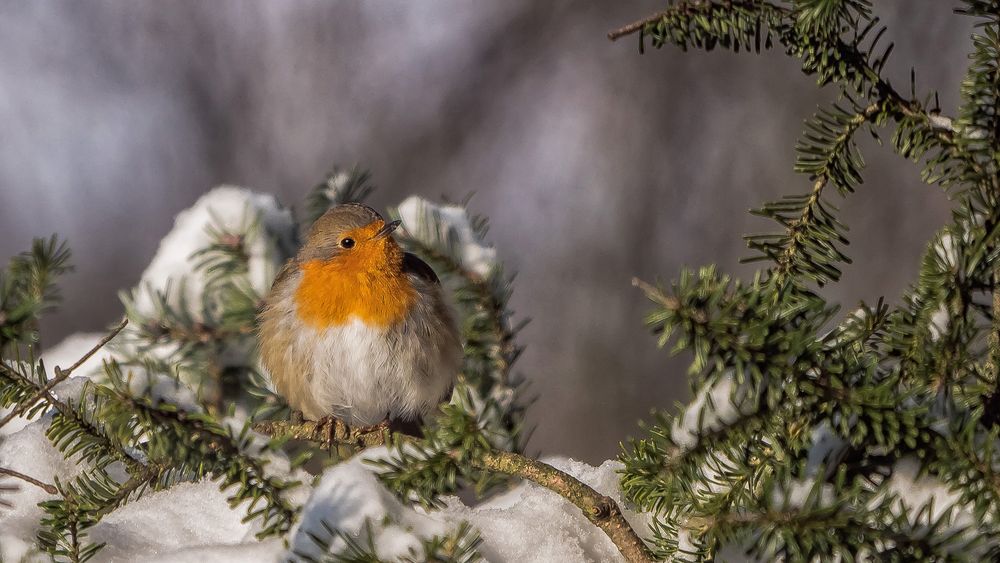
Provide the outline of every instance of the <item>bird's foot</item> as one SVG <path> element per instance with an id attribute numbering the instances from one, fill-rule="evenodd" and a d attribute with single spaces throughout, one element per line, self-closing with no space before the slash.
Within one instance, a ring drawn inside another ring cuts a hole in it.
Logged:
<path id="1" fill-rule="evenodd" d="M 379 432 L 380 433 L 391 430 L 391 422 L 388 414 L 385 419 L 378 423 L 373 425 L 361 425 L 357 426 L 353 429 L 356 434 L 367 434 Z"/>
<path id="2" fill-rule="evenodd" d="M 347 425 L 340 419 L 333 415 L 329 415 L 316 421 L 317 427 L 324 433 L 328 448 L 331 452 L 335 451 L 338 444 L 344 441 L 349 433 Z"/>

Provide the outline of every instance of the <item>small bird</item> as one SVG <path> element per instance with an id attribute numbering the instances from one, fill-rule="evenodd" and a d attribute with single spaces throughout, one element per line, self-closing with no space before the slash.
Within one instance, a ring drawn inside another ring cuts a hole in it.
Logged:
<path id="1" fill-rule="evenodd" d="M 401 222 L 386 222 L 374 209 L 362 204 L 351 203 L 334 206 L 314 223 L 300 252 L 283 267 L 274 282 L 259 317 L 260 356 L 278 393 L 308 420 L 324 420 L 334 416 L 352 427 L 395 426 L 411 428 L 434 411 L 450 392 L 460 367 L 462 350 L 459 333 L 434 270 L 418 257 L 403 251 L 391 235 Z"/>

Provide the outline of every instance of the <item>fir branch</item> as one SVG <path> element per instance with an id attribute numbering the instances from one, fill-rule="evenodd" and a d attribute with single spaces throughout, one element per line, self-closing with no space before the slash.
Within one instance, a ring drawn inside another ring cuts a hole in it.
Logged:
<path id="1" fill-rule="evenodd" d="M 56 482 L 60 498 L 40 503 L 46 515 L 42 520 L 43 529 L 38 532 L 39 545 L 54 555 L 69 555 L 72 560 L 74 553 L 87 553 L 96 554 L 104 544 L 86 545 L 87 531 L 107 515 L 131 499 L 138 497 L 147 486 L 158 478 L 164 469 L 159 465 L 150 465 L 124 483 L 120 483 L 100 467 L 86 471 L 69 483 Z"/>
<path id="2" fill-rule="evenodd" d="M 675 7 L 669 10 L 666 10 L 655 13 L 641 20 L 635 21 L 624 25 L 607 33 L 607 38 L 612 41 L 616 41 L 621 38 L 636 33 L 643 31 L 648 26 L 650 26 L 671 16 L 672 11 L 678 9 Z"/>
<path id="3" fill-rule="evenodd" d="M 972 195 L 976 203 L 990 210 L 998 205 L 996 193 L 1000 188 L 1000 165 L 997 158 L 997 150 L 1000 145 L 1000 47 L 1000 19 L 994 2 L 972 0 L 966 2 L 967 7 L 957 12 L 980 18 L 977 27 L 981 30 L 972 37 L 974 51 L 970 55 L 971 63 L 962 82 L 961 92 L 963 100 L 958 121 L 959 128 L 958 145 L 977 168 L 968 181 L 978 189 Z"/>
<path id="4" fill-rule="evenodd" d="M 93 518 L 99 520 L 122 505 L 131 497 L 136 497 L 140 495 L 143 489 L 153 484 L 165 474 L 171 467 L 165 463 L 149 463 L 132 472 L 127 480 L 116 487 L 116 492 L 105 501 L 104 506 L 93 512 Z"/>
<path id="5" fill-rule="evenodd" d="M 307 197 L 307 213 L 302 222 L 303 227 L 307 228 L 333 205 L 354 202 L 362 202 L 374 191 L 375 187 L 371 182 L 371 172 L 356 166 L 352 167 L 349 172 L 334 166 L 327 174 L 325 180 L 314 186 Z"/>
<path id="6" fill-rule="evenodd" d="M 990 428 L 983 433 L 977 415 L 960 414 L 947 420 L 935 419 L 926 420 L 920 442 L 912 449 L 924 459 L 927 473 L 937 476 L 959 493 L 960 502 L 971 504 L 977 519 L 986 520 L 993 518 L 1000 510 L 1000 438 L 1000 429 Z"/>
<path id="7" fill-rule="evenodd" d="M 153 404 L 149 399 L 132 396 L 123 389 L 120 382 L 116 382 L 113 394 L 121 404 L 130 410 L 142 426 L 151 429 L 147 449 L 150 459 L 162 459 L 222 478 L 223 489 L 238 486 L 229 501 L 234 505 L 250 500 L 247 518 L 261 517 L 264 528 L 256 535 L 260 538 L 282 534 L 291 528 L 299 510 L 283 497 L 284 493 L 300 483 L 269 476 L 265 468 L 266 462 L 245 453 L 252 438 L 244 431 L 236 436 L 208 415 L 183 411 L 170 404 Z M 265 450 L 278 445 L 273 443 L 265 446 Z"/>
<path id="8" fill-rule="evenodd" d="M 962 149 L 953 120 L 915 99 L 904 96 L 880 75 L 891 48 L 876 58 L 869 54 L 882 32 L 876 34 L 872 47 L 866 50 L 859 46 L 870 34 L 877 20 L 870 20 L 866 10 L 850 9 L 840 12 L 848 21 L 848 28 L 868 20 L 868 26 L 858 31 L 852 41 L 846 41 L 837 33 L 808 33 L 808 25 L 803 30 L 801 18 L 806 15 L 803 4 L 790 8 L 759 0 L 681 0 L 666 10 L 625 26 L 608 35 L 613 40 L 638 32 L 642 32 L 641 43 L 649 36 L 656 48 L 670 41 L 685 49 L 690 44 L 710 50 L 717 44 L 738 50 L 741 45 L 760 50 L 762 37 L 765 48 L 771 48 L 773 36 L 783 45 L 790 56 L 802 59 L 804 74 L 817 76 L 820 86 L 839 81 L 845 92 L 851 91 L 880 106 L 900 124 L 894 139 L 894 146 L 902 156 L 916 160 L 933 151 L 934 155 L 927 158 L 923 174 L 925 181 L 949 185 L 969 176 L 982 176 L 983 168 Z M 956 171 L 949 162 L 958 164 Z"/>
<path id="9" fill-rule="evenodd" d="M 982 540 L 967 540 L 956 534 L 937 541 L 929 534 L 914 529 L 910 534 L 902 532 L 907 516 L 892 518 L 886 515 L 887 510 L 875 511 L 877 516 L 861 508 L 835 507 L 805 509 L 791 508 L 753 512 L 733 512 L 691 518 L 687 524 L 706 537 L 706 543 L 719 544 L 741 535 L 757 536 L 752 551 L 759 556 L 769 559 L 783 559 L 807 561 L 833 557 L 852 559 L 866 552 L 874 558 L 890 556 L 907 560 L 948 560 L 956 546 L 967 549 Z M 943 527 L 944 521 L 929 522 L 930 529 Z M 874 522 L 890 519 L 890 525 L 879 525 Z"/>
<path id="10" fill-rule="evenodd" d="M 775 381 L 796 380 L 810 366 L 815 365 L 822 346 L 814 336 L 819 327 L 831 317 L 835 309 L 829 307 L 817 296 L 803 292 L 788 292 L 773 280 L 756 279 L 747 285 L 732 281 L 728 276 L 718 274 L 714 267 L 705 267 L 696 273 L 685 270 L 670 294 L 638 279 L 632 280 L 658 308 L 647 316 L 646 323 L 659 337 L 658 344 L 662 347 L 674 338 L 673 353 L 690 348 L 694 357 L 688 372 L 691 377 L 692 388 L 696 390 L 730 370 L 753 385 L 761 385 L 765 377 Z"/>
<path id="11" fill-rule="evenodd" d="M 370 518 L 366 518 L 359 537 L 352 533 L 336 529 L 324 520 L 320 522 L 323 531 L 311 530 L 306 532 L 309 538 L 322 552 L 323 556 L 318 558 L 308 553 L 293 552 L 297 557 L 310 563 L 380 563 L 385 560 L 379 555 L 376 540 L 375 525 Z M 452 532 L 422 539 L 419 552 L 411 546 L 408 555 L 402 556 L 397 560 L 401 563 L 443 562 L 456 563 L 472 563 L 483 559 L 477 550 L 482 540 L 477 532 L 466 522 L 462 522 Z M 391 524 L 399 524 L 387 516 L 379 525 L 385 527 Z M 343 541 L 343 547 L 334 552 L 334 540 Z"/>
<path id="12" fill-rule="evenodd" d="M 67 369 L 63 370 L 58 366 L 55 367 L 56 377 L 47 382 L 38 392 L 35 396 L 25 401 L 19 401 L 17 406 L 0 421 L 0 428 L 28 410 L 47 395 L 57 385 L 71 376 L 74 371 L 120 333 L 128 323 L 129 319 L 125 318 L 87 352 Z"/>
<path id="13" fill-rule="evenodd" d="M 768 257 L 776 262 L 774 273 L 779 283 L 802 277 L 812 278 L 820 285 L 839 279 L 840 271 L 835 263 L 851 261 L 838 247 L 848 242 L 843 232 L 844 227 L 822 202 L 823 190 L 832 183 L 842 195 L 850 194 L 861 181 L 860 169 L 864 164 L 853 140 L 854 133 L 865 123 L 879 120 L 884 114 L 884 109 L 878 104 L 871 104 L 865 108 L 850 113 L 836 105 L 830 110 L 820 112 L 812 122 L 807 122 L 808 132 L 797 148 L 799 155 L 795 171 L 808 174 L 813 182 L 812 192 L 803 197 L 792 197 L 766 204 L 753 214 L 773 219 L 785 228 L 785 233 L 778 235 L 754 235 L 745 237 L 748 246 L 761 252 L 762 256 L 744 260 L 748 262 Z"/>
<path id="14" fill-rule="evenodd" d="M 864 0 L 797 0 L 779 3 L 760 0 L 680 1 L 654 16 L 612 32 L 611 39 L 638 32 L 653 45 L 759 51 L 779 42 L 821 86 L 834 83 L 850 105 L 823 111 L 807 124 L 796 167 L 814 181 L 810 194 L 764 205 L 761 213 L 782 223 L 784 234 L 751 237 L 749 244 L 777 263 L 772 271 L 744 286 L 705 268 L 696 275 L 686 271 L 669 292 L 638 282 L 657 307 L 646 320 L 664 343 L 674 341 L 674 351 L 692 350 L 691 382 L 698 395 L 678 424 L 665 415 L 624 455 L 623 491 L 641 506 L 661 510 L 653 522 L 657 555 L 715 557 L 721 545 L 755 545 L 758 557 L 803 560 L 836 556 L 948 558 L 958 553 L 995 558 L 999 537 L 994 516 L 1000 499 L 998 414 L 1000 369 L 1000 198 L 1000 63 L 1000 5 L 994 0 L 968 0 L 962 12 L 980 18 L 958 119 L 942 116 L 934 106 L 898 92 L 881 73 L 893 46 L 877 47 L 884 31 Z M 952 224 L 937 234 L 924 255 L 918 282 L 896 310 L 863 308 L 827 334 L 819 335 L 830 309 L 799 281 L 829 282 L 838 279 L 845 230 L 824 200 L 830 185 L 846 195 L 861 182 L 862 159 L 853 142 L 854 134 L 868 123 L 871 131 L 894 121 L 892 144 L 898 154 L 921 163 L 923 181 L 961 188 Z M 903 454 L 920 458 L 920 473 L 942 480 L 941 491 L 962 499 L 943 513 L 926 506 L 913 513 L 877 489 Z M 817 486 L 804 506 L 776 506 L 769 494 L 803 476 L 817 476 Z M 713 387 L 727 380 L 759 401 L 736 403 L 723 414 L 710 409 Z M 976 524 L 953 524 L 953 513 L 967 519 L 973 505 Z M 696 547 L 686 551 L 684 534 Z"/>
<path id="15" fill-rule="evenodd" d="M 251 211 L 248 203 L 243 216 L 235 229 L 227 228 L 222 220 L 209 210 L 212 222 L 204 228 L 213 241 L 209 245 L 193 253 L 189 259 L 194 262 L 194 270 L 204 272 L 206 280 L 204 291 L 210 291 L 216 284 L 226 282 L 236 276 L 245 276 L 248 272 L 250 256 L 247 249 L 261 233 L 261 216 Z"/>
<path id="16" fill-rule="evenodd" d="M 35 325 L 42 314 L 59 302 L 60 296 L 55 281 L 56 277 L 73 270 L 69 262 L 71 254 L 65 241 L 61 241 L 54 235 L 47 239 L 33 239 L 31 250 L 13 257 L 5 271 L 0 271 L 0 358 L 12 343 L 30 343 L 36 340 Z"/>

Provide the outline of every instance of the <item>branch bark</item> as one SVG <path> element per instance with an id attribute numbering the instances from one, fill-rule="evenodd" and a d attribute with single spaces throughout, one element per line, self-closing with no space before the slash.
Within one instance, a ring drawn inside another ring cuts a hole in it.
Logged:
<path id="1" fill-rule="evenodd" d="M 666 11 L 661 11 L 641 20 L 636 21 L 622 26 L 614 30 L 608 32 L 607 36 L 609 40 L 614 41 L 622 37 L 641 31 L 646 25 L 655 23 L 670 13 Z"/>
<path id="2" fill-rule="evenodd" d="M 42 489 L 49 494 L 57 494 L 58 492 L 57 488 L 53 485 L 46 483 L 24 474 L 7 468 L 0 467 L 0 475 L 6 475 L 26 482 L 36 486 Z"/>
<path id="3" fill-rule="evenodd" d="M 322 449 L 327 450 L 334 446 L 340 445 L 361 448 L 388 445 L 391 441 L 387 427 L 350 427 L 340 420 L 332 417 L 319 421 L 304 421 L 300 422 L 268 420 L 254 423 L 253 429 L 259 433 L 274 437 L 282 437 L 313 442 Z"/>

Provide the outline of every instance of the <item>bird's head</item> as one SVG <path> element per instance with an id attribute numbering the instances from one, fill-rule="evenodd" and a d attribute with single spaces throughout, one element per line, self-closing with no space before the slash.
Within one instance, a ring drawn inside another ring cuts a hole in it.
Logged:
<path id="1" fill-rule="evenodd" d="M 402 270 L 404 253 L 392 236 L 400 221 L 385 222 L 375 210 L 362 204 L 342 204 L 329 210 L 314 223 L 297 260 L 302 271 L 302 278 L 295 294 L 298 314 L 306 322 L 317 327 L 326 327 L 345 323 L 353 317 L 378 326 L 386 326 L 399 321 L 407 312 L 415 299 L 415 291 Z"/>
<path id="2" fill-rule="evenodd" d="M 312 225 L 299 257 L 301 263 L 317 261 L 346 273 L 363 273 L 369 271 L 390 271 L 398 268 L 402 258 L 402 251 L 390 234 L 400 225 L 399 221 L 385 222 L 381 215 L 372 208 L 362 204 L 351 203 L 334 206 L 323 215 Z"/>

